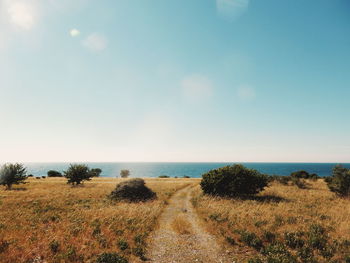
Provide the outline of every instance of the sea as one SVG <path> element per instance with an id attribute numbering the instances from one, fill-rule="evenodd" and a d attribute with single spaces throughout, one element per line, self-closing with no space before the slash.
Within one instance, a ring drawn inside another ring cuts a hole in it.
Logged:
<path id="1" fill-rule="evenodd" d="M 171 177 L 180 177 L 187 176 L 195 178 L 200 178 L 202 174 L 214 169 L 228 165 L 237 164 L 233 162 L 227 163 L 214 163 L 208 162 L 184 163 L 176 162 L 166 163 L 162 162 L 126 163 L 110 162 L 112 163 L 102 162 L 95 163 L 91 162 L 86 164 L 91 168 L 98 168 L 102 169 L 101 177 L 118 177 L 121 169 L 128 169 L 130 172 L 130 177 L 158 177 L 164 175 Z M 295 171 L 304 170 L 310 173 L 315 173 L 320 176 L 323 177 L 331 175 L 333 167 L 337 165 L 337 163 L 264 163 L 244 162 L 240 163 L 249 168 L 255 169 L 262 173 L 270 175 L 281 175 L 286 176 Z M 48 170 L 56 170 L 60 172 L 64 171 L 69 167 L 70 163 L 25 163 L 28 174 L 32 174 L 35 176 L 46 176 Z M 342 163 L 343 167 L 350 168 L 350 163 Z"/>

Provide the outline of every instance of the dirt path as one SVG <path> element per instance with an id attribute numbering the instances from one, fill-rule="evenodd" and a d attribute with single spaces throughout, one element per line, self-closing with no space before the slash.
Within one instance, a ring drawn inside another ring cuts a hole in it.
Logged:
<path id="1" fill-rule="evenodd" d="M 192 185 L 180 190 L 169 200 L 169 204 L 165 209 L 160 218 L 159 224 L 159 228 L 151 237 L 150 250 L 148 256 L 151 262 L 166 263 L 188 263 L 190 262 L 221 263 L 233 262 L 227 259 L 225 254 L 217 243 L 214 237 L 206 232 L 201 225 L 200 220 L 194 210 L 190 201 L 190 196 L 192 189 Z"/>

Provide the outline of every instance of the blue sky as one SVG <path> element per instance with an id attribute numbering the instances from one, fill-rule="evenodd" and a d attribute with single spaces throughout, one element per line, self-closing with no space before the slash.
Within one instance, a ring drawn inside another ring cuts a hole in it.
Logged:
<path id="1" fill-rule="evenodd" d="M 0 161 L 203 161 L 350 162 L 350 3 L 346 0 L 159 0 L 0 0 L 0 110 L 1 118 L 0 141 Z"/>

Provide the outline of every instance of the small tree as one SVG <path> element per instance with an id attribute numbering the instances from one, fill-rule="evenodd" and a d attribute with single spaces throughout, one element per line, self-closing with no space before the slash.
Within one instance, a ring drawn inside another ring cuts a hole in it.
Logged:
<path id="1" fill-rule="evenodd" d="M 130 171 L 126 169 L 122 169 L 120 172 L 121 179 L 122 178 L 128 178 L 130 174 Z"/>
<path id="2" fill-rule="evenodd" d="M 242 165 L 238 165 L 227 166 L 209 171 L 208 173 L 202 175 L 202 180 L 200 184 L 203 191 L 206 194 L 234 197 L 234 196 L 251 195 L 255 194 L 263 190 L 266 185 L 267 187 L 268 180 L 267 176 L 260 173 L 256 170 L 246 168 Z"/>
<path id="3" fill-rule="evenodd" d="M 338 165 L 333 168 L 332 176 L 328 177 L 326 180 L 328 186 L 330 190 L 340 196 L 350 196 L 350 169 L 348 169 L 340 165 Z"/>
<path id="4" fill-rule="evenodd" d="M 91 172 L 93 176 L 94 177 L 99 177 L 102 172 L 103 171 L 99 168 L 93 168 L 92 170 L 91 168 Z"/>
<path id="5" fill-rule="evenodd" d="M 26 182 L 23 182 L 27 179 L 26 170 L 26 169 L 23 164 L 15 163 L 17 164 L 5 164 L 1 167 L 0 172 L 0 185 L 3 185 L 7 187 L 7 189 L 11 189 L 12 185 L 15 184 L 22 184 Z"/>
<path id="6" fill-rule="evenodd" d="M 87 165 L 83 164 L 71 164 L 67 171 L 64 171 L 64 177 L 66 177 L 68 181 L 66 182 L 69 184 L 75 185 L 74 184 L 78 185 L 82 183 L 83 181 L 87 180 L 91 180 L 91 176 L 92 178 L 94 175 L 91 171 Z"/>
<path id="7" fill-rule="evenodd" d="M 50 177 L 63 177 L 63 175 L 59 172 L 55 170 L 50 170 L 47 172 L 47 176 Z"/>

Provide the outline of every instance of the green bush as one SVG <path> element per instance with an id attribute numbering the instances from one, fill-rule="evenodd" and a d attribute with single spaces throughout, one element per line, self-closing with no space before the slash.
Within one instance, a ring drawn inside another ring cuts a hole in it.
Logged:
<path id="1" fill-rule="evenodd" d="M 268 180 L 267 176 L 262 174 L 255 170 L 246 168 L 242 165 L 237 165 L 227 166 L 209 171 L 209 172 L 202 175 L 202 179 L 200 184 L 202 189 L 205 194 L 209 194 L 213 195 L 233 197 L 238 196 L 252 195 L 257 193 L 263 190 L 266 185 L 267 187 Z"/>
<path id="2" fill-rule="evenodd" d="M 122 182 L 117 185 L 115 190 L 113 190 L 109 197 L 113 200 L 123 201 L 136 202 L 145 201 L 150 200 L 156 198 L 156 194 L 150 189 L 146 186 L 144 180 L 139 178 L 135 178 L 137 179 L 132 179 Z"/>
<path id="3" fill-rule="evenodd" d="M 94 262 L 97 263 L 128 263 L 128 260 L 125 258 L 121 256 L 116 253 L 103 253 L 98 256 L 96 261 Z"/>
<path id="4" fill-rule="evenodd" d="M 66 177 L 68 181 L 66 182 L 69 184 L 75 185 L 74 184 L 78 185 L 82 183 L 83 181 L 87 180 L 91 180 L 91 178 L 95 176 L 95 174 L 91 172 L 91 171 L 87 165 L 81 164 L 71 164 L 67 171 L 64 171 L 64 177 Z"/>
<path id="5" fill-rule="evenodd" d="M 47 172 L 47 176 L 50 177 L 63 177 L 63 175 L 59 172 L 54 170 L 50 170 Z"/>
<path id="6" fill-rule="evenodd" d="M 330 190 L 340 196 L 350 196 L 350 169 L 345 168 L 340 165 L 338 165 L 333 168 L 332 176 L 325 179 Z"/>
<path id="7" fill-rule="evenodd" d="M 170 178 L 170 176 L 166 175 L 162 175 L 158 176 L 158 178 Z"/>
<path id="8" fill-rule="evenodd" d="M 260 250 L 263 246 L 263 244 L 260 238 L 254 233 L 253 233 L 246 231 L 242 231 L 240 234 L 240 240 L 248 246 L 255 248 L 256 250 Z"/>
<path id="9" fill-rule="evenodd" d="M 286 232 L 284 235 L 285 243 L 287 246 L 293 249 L 300 248 L 304 246 L 304 240 L 302 239 L 303 233 L 299 232 Z"/>
<path id="10" fill-rule="evenodd" d="M 262 252 L 266 257 L 268 263 L 296 263 L 297 261 L 295 257 L 289 252 L 285 246 L 281 243 L 276 242 L 276 243 L 269 245 L 265 248 L 264 248 Z"/>
<path id="11" fill-rule="evenodd" d="M 90 171 L 92 175 L 92 177 L 99 177 L 102 172 L 103 171 L 99 168 L 92 168 L 94 169 L 90 169 L 92 170 Z"/>
<path id="12" fill-rule="evenodd" d="M 130 175 L 130 171 L 126 169 L 122 169 L 120 172 L 121 179 L 122 178 L 128 178 Z"/>
<path id="13" fill-rule="evenodd" d="M 0 185 L 3 185 L 7 187 L 7 189 L 11 189 L 12 185 L 15 184 L 22 184 L 26 183 L 24 182 L 27 178 L 26 171 L 26 169 L 23 164 L 15 163 L 17 164 L 4 164 L 0 169 Z"/>

